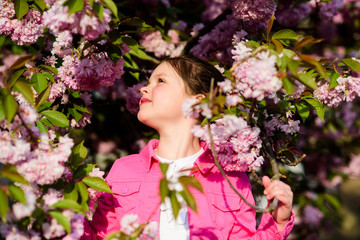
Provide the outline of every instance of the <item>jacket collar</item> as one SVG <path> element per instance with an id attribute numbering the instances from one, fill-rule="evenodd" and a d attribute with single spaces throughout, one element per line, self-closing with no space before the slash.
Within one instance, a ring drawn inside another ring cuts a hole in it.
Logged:
<path id="1" fill-rule="evenodd" d="M 204 151 L 198 158 L 195 162 L 195 163 L 201 172 L 202 174 L 206 174 L 209 170 L 213 168 L 215 164 L 214 161 L 211 151 L 207 146 L 205 142 L 200 142 L 200 146 L 204 149 Z M 145 162 L 147 170 L 147 172 L 149 172 L 153 164 L 154 163 L 159 161 L 154 151 L 157 147 L 159 143 L 159 140 L 155 139 L 153 139 L 149 141 L 149 142 L 139 153 L 142 157 Z"/>

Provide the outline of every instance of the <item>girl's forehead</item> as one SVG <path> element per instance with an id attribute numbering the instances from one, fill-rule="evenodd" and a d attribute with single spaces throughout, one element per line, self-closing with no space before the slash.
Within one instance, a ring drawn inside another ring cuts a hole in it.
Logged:
<path id="1" fill-rule="evenodd" d="M 151 81 L 151 78 L 164 77 L 168 77 L 166 78 L 181 80 L 181 82 L 183 82 L 182 78 L 181 78 L 173 67 L 169 63 L 165 62 L 163 62 L 155 68 L 155 69 L 151 75 L 150 79 Z"/>

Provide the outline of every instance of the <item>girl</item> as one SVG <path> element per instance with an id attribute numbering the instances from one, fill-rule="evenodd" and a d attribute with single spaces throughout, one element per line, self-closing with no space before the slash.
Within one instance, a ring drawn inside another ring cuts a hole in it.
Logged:
<path id="1" fill-rule="evenodd" d="M 141 122 L 157 130 L 160 136 L 159 140 L 151 140 L 145 148 L 138 154 L 127 156 L 117 160 L 112 167 L 106 179 L 114 194 L 103 194 L 99 199 L 98 207 L 93 217 L 93 222 L 85 222 L 85 233 L 82 239 L 101 239 L 110 233 L 121 229 L 120 222 L 124 216 L 131 213 L 137 215 L 141 224 L 150 221 L 155 221 L 159 223 L 159 236 L 161 240 L 168 239 L 210 239 L 286 239 L 294 223 L 294 215 L 291 210 L 293 196 L 290 187 L 281 181 L 272 181 L 267 177 L 263 177 L 264 193 L 269 201 L 275 197 L 280 201 L 274 213 L 264 213 L 260 224 L 256 230 L 255 211 L 243 202 L 239 196 L 234 193 L 215 165 L 210 149 L 191 133 L 192 125 L 199 123 L 197 119 L 185 118 L 182 111 L 182 103 L 189 98 L 200 100 L 210 91 L 210 84 L 211 78 L 215 78 L 215 83 L 224 79 L 218 70 L 210 64 L 199 59 L 188 57 L 180 57 L 165 60 L 155 69 L 150 78 L 148 85 L 141 89 L 142 96 L 138 118 Z M 173 219 L 170 204 L 166 202 L 160 205 L 159 184 L 162 175 L 158 162 L 169 162 L 168 177 L 190 174 L 196 178 L 202 185 L 204 192 L 192 191 L 198 207 L 198 213 L 193 212 L 190 208 L 182 207 L 177 219 Z M 249 180 L 245 172 L 228 172 L 229 179 L 238 190 L 249 202 L 254 203 Z"/>

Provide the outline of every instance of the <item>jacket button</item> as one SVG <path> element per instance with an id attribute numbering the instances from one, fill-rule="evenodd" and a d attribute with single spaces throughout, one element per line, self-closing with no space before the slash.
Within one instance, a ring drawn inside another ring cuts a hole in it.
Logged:
<path id="1" fill-rule="evenodd" d="M 128 187 L 123 187 L 121 191 L 123 194 L 127 193 L 129 191 Z"/>

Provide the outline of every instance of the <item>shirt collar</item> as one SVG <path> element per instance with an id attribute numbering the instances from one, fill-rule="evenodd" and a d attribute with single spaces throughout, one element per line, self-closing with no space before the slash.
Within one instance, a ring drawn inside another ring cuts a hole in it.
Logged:
<path id="1" fill-rule="evenodd" d="M 205 142 L 200 142 L 200 146 L 204 149 L 204 152 L 199 156 L 195 162 L 195 163 L 201 172 L 202 174 L 206 174 L 209 170 L 213 168 L 215 164 L 214 161 L 211 151 L 207 146 Z M 140 154 L 145 161 L 147 169 L 147 172 L 149 172 L 154 162 L 159 162 L 159 161 L 154 151 L 157 147 L 159 143 L 159 139 L 153 139 L 149 141 L 149 143 L 141 150 Z"/>

